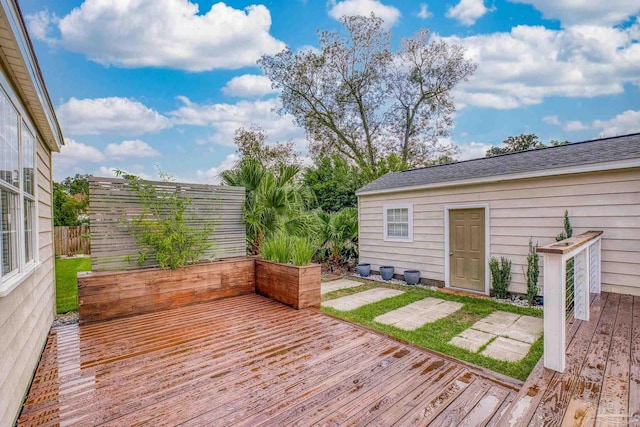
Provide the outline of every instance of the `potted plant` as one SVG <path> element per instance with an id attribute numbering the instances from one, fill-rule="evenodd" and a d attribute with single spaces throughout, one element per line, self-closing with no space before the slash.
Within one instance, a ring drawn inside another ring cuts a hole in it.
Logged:
<path id="1" fill-rule="evenodd" d="M 404 273 L 405 282 L 409 285 L 415 285 L 419 282 L 420 278 L 420 272 L 417 270 L 405 270 Z"/>
<path id="2" fill-rule="evenodd" d="M 362 277 L 367 277 L 370 275 L 371 269 L 371 265 L 368 263 L 360 263 L 362 264 L 358 264 L 357 268 L 358 274 Z"/>
<path id="3" fill-rule="evenodd" d="M 393 277 L 394 271 L 394 267 L 392 266 L 381 266 L 380 269 L 380 276 L 381 274 L 383 280 L 391 280 Z"/>

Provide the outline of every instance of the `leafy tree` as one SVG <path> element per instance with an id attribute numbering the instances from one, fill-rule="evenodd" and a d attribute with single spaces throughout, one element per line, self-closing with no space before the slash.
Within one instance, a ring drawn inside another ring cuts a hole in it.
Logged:
<path id="1" fill-rule="evenodd" d="M 354 192 L 364 185 L 365 182 L 358 168 L 349 164 L 345 159 L 337 155 L 329 157 L 324 157 L 317 159 L 314 166 L 306 168 L 303 181 L 311 190 L 314 194 L 316 200 L 313 207 L 319 207 L 326 212 L 333 212 L 338 211 L 346 207 L 357 207 L 357 199 Z"/>
<path id="2" fill-rule="evenodd" d="M 410 166 L 423 165 L 438 153 L 448 148 L 437 143 L 437 138 L 448 134 L 455 108 L 451 94 L 452 89 L 460 82 L 464 81 L 474 72 L 476 65 L 464 57 L 465 48 L 439 40 L 430 40 L 430 33 L 426 30 L 419 31 L 411 38 L 403 39 L 397 53 L 391 50 L 391 34 L 383 29 L 382 20 L 372 15 L 368 17 L 354 16 L 341 18 L 347 32 L 320 31 L 318 35 L 320 47 L 318 51 L 306 50 L 294 53 L 288 48 L 274 56 L 264 56 L 258 61 L 263 71 L 272 81 L 273 87 L 281 90 L 282 113 L 290 113 L 307 132 L 310 152 L 315 159 L 338 153 L 358 166 L 369 179 L 380 176 L 380 160 L 394 153 L 404 163 Z"/>
<path id="3" fill-rule="evenodd" d="M 486 157 L 491 157 L 509 153 L 516 152 L 538 149 L 548 147 L 544 143 L 543 144 L 535 134 L 521 134 L 517 136 L 510 136 L 503 141 L 504 146 L 492 146 L 486 153 Z M 561 141 L 557 140 L 550 140 L 548 146 L 555 146 L 571 144 L 566 140 Z"/>
<path id="4" fill-rule="evenodd" d="M 234 136 L 234 142 L 237 147 L 237 152 L 244 158 L 249 158 L 258 160 L 268 169 L 275 169 L 282 165 L 290 165 L 299 163 L 298 156 L 293 147 L 293 143 L 278 143 L 266 145 L 267 135 L 263 128 L 255 126 L 248 128 L 241 127 L 236 130 Z"/>
<path id="5" fill-rule="evenodd" d="M 54 226 L 76 226 L 88 220 L 87 215 L 89 196 L 89 180 L 90 175 L 83 175 L 77 174 L 73 177 L 67 177 L 60 183 L 53 183 L 53 192 Z"/>
<path id="6" fill-rule="evenodd" d="M 88 198 L 89 194 L 89 179 L 91 175 L 85 174 L 77 174 L 73 177 L 68 177 L 63 180 L 61 184 L 70 195 L 82 194 Z"/>
<path id="7" fill-rule="evenodd" d="M 520 135 L 507 137 L 503 142 L 504 146 L 502 147 L 492 146 L 486 153 L 486 157 L 490 157 L 509 153 L 544 148 L 546 147 L 535 134 L 520 134 Z"/>
<path id="8" fill-rule="evenodd" d="M 259 160 L 252 158 L 244 158 L 232 169 L 221 173 L 222 184 L 245 187 L 246 191 L 243 216 L 247 229 L 247 241 L 249 253 L 259 254 L 261 245 L 265 239 L 282 232 L 292 235 L 310 236 L 315 228 L 310 215 L 306 212 L 313 199 L 313 195 L 309 188 L 296 179 L 301 169 L 299 165 L 279 165 L 277 172 L 266 168 Z"/>

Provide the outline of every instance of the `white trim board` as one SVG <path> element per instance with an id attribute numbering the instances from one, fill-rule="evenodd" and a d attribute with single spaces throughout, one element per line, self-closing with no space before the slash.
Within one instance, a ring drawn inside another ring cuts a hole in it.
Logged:
<path id="1" fill-rule="evenodd" d="M 449 218 L 449 210 L 466 209 L 473 209 L 482 208 L 485 212 L 485 290 L 484 294 L 490 295 L 490 272 L 489 268 L 490 250 L 490 238 L 491 234 L 490 229 L 490 207 L 489 203 L 475 203 L 471 204 L 452 204 L 444 206 L 444 268 L 445 288 L 460 289 L 460 288 L 452 287 L 450 283 L 450 248 L 449 233 L 450 229 Z M 469 292 L 474 292 L 473 290 L 462 289 Z"/>
<path id="2" fill-rule="evenodd" d="M 527 172 L 501 175 L 493 175 L 463 180 L 449 181 L 392 188 L 386 189 L 361 192 L 355 192 L 358 197 L 362 196 L 404 192 L 419 190 L 424 190 L 455 186 L 470 185 L 489 183 L 496 183 L 504 181 L 533 178 L 603 171 L 640 167 L 640 159 L 635 159 L 631 160 L 590 164 L 559 168 L 539 170 Z"/>

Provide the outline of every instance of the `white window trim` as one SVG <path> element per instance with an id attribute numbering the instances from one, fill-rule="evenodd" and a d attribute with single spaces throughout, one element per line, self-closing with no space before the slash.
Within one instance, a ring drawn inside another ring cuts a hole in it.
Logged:
<path id="1" fill-rule="evenodd" d="M 484 294 L 490 295 L 490 288 L 491 290 L 489 263 L 490 255 L 490 238 L 491 234 L 490 227 L 490 205 L 487 203 L 478 203 L 474 204 L 467 204 L 445 205 L 444 208 L 444 240 L 445 244 L 444 251 L 444 266 L 445 288 L 455 288 L 451 286 L 450 273 L 450 238 L 449 210 L 466 209 L 472 209 L 483 208 L 485 212 L 485 290 Z M 483 293 L 481 292 L 465 289 L 465 291 Z"/>
<path id="2" fill-rule="evenodd" d="M 402 242 L 409 243 L 413 242 L 413 204 L 389 204 L 383 206 L 383 241 L 398 242 Z M 387 213 L 389 209 L 408 209 L 408 238 L 396 237 L 389 237 L 388 234 Z"/>
<path id="3" fill-rule="evenodd" d="M 39 243 L 38 170 L 37 155 L 39 140 L 33 125 L 21 105 L 16 102 L 17 97 L 13 93 L 4 75 L 0 72 L 0 96 L 5 96 L 12 104 L 18 115 L 18 140 L 19 154 L 18 158 L 19 176 L 19 185 L 17 194 L 19 198 L 17 209 L 18 213 L 17 235 L 18 247 L 18 268 L 5 276 L 0 273 L 0 298 L 8 295 L 35 272 L 40 263 L 39 254 Z M 23 126 L 29 130 L 34 139 L 33 160 L 34 174 L 33 178 L 34 192 L 33 196 L 28 194 L 24 191 L 23 150 L 22 140 Z M 26 262 L 25 257 L 25 245 L 24 202 L 25 198 L 34 200 L 34 222 L 32 230 L 33 236 L 34 253 L 33 260 Z M 4 183 L 0 183 L 2 187 L 15 192 L 15 188 L 11 185 Z M 0 264 L 2 261 L 2 254 L 0 250 Z"/>

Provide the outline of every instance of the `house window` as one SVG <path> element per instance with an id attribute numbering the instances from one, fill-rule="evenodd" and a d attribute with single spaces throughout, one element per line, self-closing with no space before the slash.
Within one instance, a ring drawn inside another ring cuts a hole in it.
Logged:
<path id="1" fill-rule="evenodd" d="M 383 217 L 384 215 L 384 240 L 393 241 L 413 241 L 413 212 L 412 205 L 406 204 L 400 205 L 388 205 L 384 206 Z"/>
<path id="2" fill-rule="evenodd" d="M 36 195 L 35 138 L 30 130 L 22 121 L 20 115 L 4 91 L 0 90 L 0 289 L 13 277 L 26 273 L 29 268 L 36 260 Z"/>

